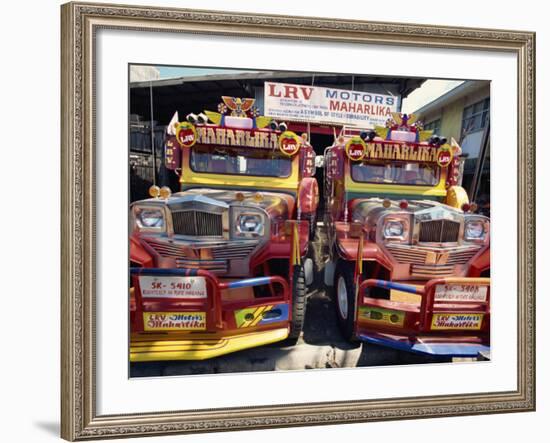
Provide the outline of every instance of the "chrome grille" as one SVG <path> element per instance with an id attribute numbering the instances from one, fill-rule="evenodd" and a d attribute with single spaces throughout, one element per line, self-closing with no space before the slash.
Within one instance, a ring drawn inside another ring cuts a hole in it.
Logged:
<path id="1" fill-rule="evenodd" d="M 244 259 L 250 256 L 251 252 L 253 251 L 256 246 L 256 243 L 248 243 L 244 244 L 238 244 L 228 245 L 220 247 L 216 247 L 212 249 L 213 257 L 216 259 Z"/>
<path id="2" fill-rule="evenodd" d="M 161 256 L 179 259 L 189 258 L 196 259 L 200 256 L 200 249 L 211 250 L 213 260 L 220 260 L 243 259 L 248 258 L 258 244 L 256 241 L 245 241 L 209 244 L 204 244 L 182 245 L 175 243 L 169 243 L 165 241 L 148 238 L 143 241 Z"/>
<path id="3" fill-rule="evenodd" d="M 430 221 L 424 221 L 420 223 L 419 242 L 445 243 L 448 242 L 457 242 L 459 234 L 460 224 L 461 223 L 449 220 L 432 220 Z"/>
<path id="4" fill-rule="evenodd" d="M 194 211 L 178 211 L 172 212 L 172 216 L 174 232 L 175 234 L 193 236 L 223 236 L 222 216 L 223 215 L 200 211 Z"/>
<path id="5" fill-rule="evenodd" d="M 443 265 L 439 266 L 435 265 L 411 265 L 411 275 L 417 277 L 423 277 L 427 278 L 440 277 L 452 276 L 454 273 L 454 265 Z"/>
<path id="6" fill-rule="evenodd" d="M 166 257 L 176 258 L 189 255 L 185 249 L 180 246 L 175 244 L 158 241 L 151 239 L 147 239 L 143 241 L 154 250 L 157 254 L 161 256 Z"/>
<path id="7" fill-rule="evenodd" d="M 215 274 L 223 274 L 227 273 L 228 265 L 226 260 L 211 260 L 189 259 L 181 258 L 176 260 L 176 265 L 178 268 L 191 269 L 201 269 L 209 271 Z"/>
<path id="8" fill-rule="evenodd" d="M 466 263 L 472 259 L 474 255 L 478 252 L 480 248 L 476 246 L 457 247 L 447 251 L 443 249 L 434 249 L 422 248 L 406 245 L 394 245 L 388 244 L 385 246 L 398 263 L 408 263 L 418 265 L 424 265 L 432 267 L 434 265 L 426 265 L 427 258 L 429 252 L 435 252 L 439 254 L 447 252 L 448 254 L 445 265 L 461 265 Z"/>

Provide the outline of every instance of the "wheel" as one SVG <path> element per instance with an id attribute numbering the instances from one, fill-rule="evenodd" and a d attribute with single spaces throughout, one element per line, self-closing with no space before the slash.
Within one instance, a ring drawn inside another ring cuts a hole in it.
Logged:
<path id="1" fill-rule="evenodd" d="M 306 287 L 304 270 L 302 266 L 294 266 L 294 276 L 292 286 L 292 318 L 288 340 L 295 343 L 298 339 L 303 328 L 305 318 L 306 306 Z"/>
<path id="2" fill-rule="evenodd" d="M 334 286 L 335 301 L 339 327 L 345 339 L 352 341 L 354 337 L 355 297 L 354 268 L 353 263 L 343 261 L 339 261 L 337 265 L 335 273 Z"/>

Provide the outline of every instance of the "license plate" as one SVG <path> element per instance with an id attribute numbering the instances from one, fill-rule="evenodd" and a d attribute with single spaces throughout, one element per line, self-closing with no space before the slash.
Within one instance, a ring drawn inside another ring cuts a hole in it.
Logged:
<path id="1" fill-rule="evenodd" d="M 482 322 L 484 314 L 472 313 L 456 313 L 448 314 L 437 313 L 433 314 L 431 328 L 433 330 L 477 330 L 481 329 Z"/>
<path id="2" fill-rule="evenodd" d="M 206 281 L 204 277 L 170 276 L 164 276 L 160 277 L 154 276 L 139 276 L 139 281 L 142 297 L 147 298 L 174 298 L 203 299 L 207 297 Z"/>
<path id="3" fill-rule="evenodd" d="M 145 331 L 181 331 L 204 330 L 206 329 L 206 312 L 143 312 L 144 328 Z"/>
<path id="4" fill-rule="evenodd" d="M 434 299 L 436 301 L 464 301 L 485 302 L 487 298 L 488 287 L 483 285 L 463 284 L 443 284 L 439 285 L 436 285 Z"/>

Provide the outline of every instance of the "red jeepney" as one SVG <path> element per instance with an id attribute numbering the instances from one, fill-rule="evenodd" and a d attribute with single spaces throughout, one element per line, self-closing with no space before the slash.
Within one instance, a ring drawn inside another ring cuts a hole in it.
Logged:
<path id="1" fill-rule="evenodd" d="M 457 143 L 423 130 L 413 115 L 395 114 L 385 127 L 378 127 L 373 130 L 345 130 L 335 141 L 334 145 L 326 149 L 325 170 L 326 224 L 329 242 L 330 260 L 325 269 L 325 283 L 334 290 L 339 322 L 343 333 L 349 340 L 359 340 L 421 354 L 470 357 L 488 353 L 490 349 L 490 225 L 488 217 L 475 213 L 475 205 L 470 203 L 465 191 L 461 186 L 461 149 Z"/>
<path id="2" fill-rule="evenodd" d="M 297 340 L 305 317 L 306 284 L 313 280 L 311 262 L 306 257 L 310 232 L 314 228 L 318 197 L 317 183 L 314 177 L 314 153 L 306 137 L 288 131 L 286 125 L 258 115 L 252 105 L 255 100 L 224 97 L 217 112 L 206 111 L 197 115 L 191 114 L 181 123 L 176 117 L 169 126 L 166 144 L 166 165 L 178 173 L 181 191 L 172 194 L 169 188 L 151 187 L 152 198 L 132 203 L 130 209 L 131 227 L 130 250 L 131 272 L 131 328 L 130 361 L 140 361 L 205 359 L 286 339 Z"/>

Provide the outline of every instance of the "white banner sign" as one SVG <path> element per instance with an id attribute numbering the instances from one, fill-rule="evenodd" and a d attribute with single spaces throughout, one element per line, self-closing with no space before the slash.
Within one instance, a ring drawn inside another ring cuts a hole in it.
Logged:
<path id="1" fill-rule="evenodd" d="M 397 112 L 397 107 L 399 100 L 399 96 L 386 95 L 360 91 L 355 91 L 305 85 L 265 82 L 264 89 L 264 115 L 279 120 L 299 121 L 321 123 L 328 123 L 357 126 L 370 129 L 376 125 L 384 126 L 387 119 L 391 117 L 391 112 Z"/>

